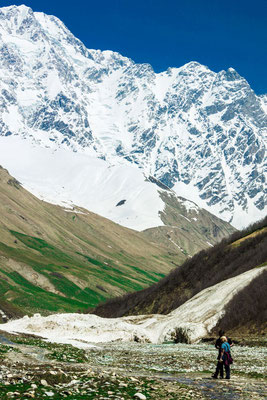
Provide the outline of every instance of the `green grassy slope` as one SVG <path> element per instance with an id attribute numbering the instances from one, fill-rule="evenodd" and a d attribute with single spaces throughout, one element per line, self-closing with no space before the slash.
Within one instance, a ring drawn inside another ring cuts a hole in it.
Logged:
<path id="1" fill-rule="evenodd" d="M 6 170 L 0 168 L 0 309 L 10 316 L 34 312 L 49 313 L 47 312 L 76 311 L 95 306 L 105 299 L 128 292 L 139 290 L 152 284 L 167 274 L 173 267 L 175 263 L 181 263 L 186 256 L 180 252 L 170 251 L 163 246 L 153 243 L 141 233 L 120 226 L 106 219 L 82 209 L 69 210 L 41 201 L 22 188 L 18 182 L 10 176 Z"/>
<path id="2" fill-rule="evenodd" d="M 265 219 L 243 231 L 235 233 L 227 239 L 222 240 L 219 244 L 210 249 L 201 251 L 192 258 L 187 260 L 184 264 L 170 272 L 170 274 L 152 286 L 144 290 L 111 300 L 104 304 L 98 306 L 93 312 L 99 315 L 113 317 L 132 314 L 168 313 L 175 309 L 199 292 L 208 287 L 246 271 L 260 266 L 267 263 L 267 216 Z"/>
<path id="3" fill-rule="evenodd" d="M 228 233 L 233 231 L 232 227 L 203 210 L 196 212 L 186 209 L 172 193 L 162 192 L 161 195 L 166 204 L 162 217 L 166 227 L 152 229 L 144 232 L 137 232 L 120 226 L 113 222 L 81 208 L 66 209 L 40 200 L 25 190 L 16 179 L 12 178 L 5 169 L 0 168 L 0 309 L 10 316 L 22 315 L 26 313 L 39 312 L 43 313 L 81 310 L 92 308 L 111 297 L 115 297 L 131 292 L 139 291 L 156 283 L 176 266 L 181 265 L 187 257 L 215 242 Z"/>

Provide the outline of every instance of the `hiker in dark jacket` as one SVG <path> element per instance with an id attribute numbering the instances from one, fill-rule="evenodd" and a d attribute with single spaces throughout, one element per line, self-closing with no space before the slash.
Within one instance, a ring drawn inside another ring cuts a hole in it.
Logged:
<path id="1" fill-rule="evenodd" d="M 218 348 L 218 355 L 217 360 L 218 360 L 215 373 L 211 376 L 215 379 L 219 378 L 218 377 L 219 374 L 220 376 L 220 378 L 223 379 L 223 362 L 220 361 L 221 355 L 221 347 L 223 342 L 222 341 L 221 339 L 224 335 L 225 337 L 225 332 L 222 330 L 220 330 L 219 333 L 219 337 L 216 341 L 215 346 L 217 350 Z M 227 337 L 227 341 L 232 348 L 233 344 L 233 343 L 231 339 Z"/>

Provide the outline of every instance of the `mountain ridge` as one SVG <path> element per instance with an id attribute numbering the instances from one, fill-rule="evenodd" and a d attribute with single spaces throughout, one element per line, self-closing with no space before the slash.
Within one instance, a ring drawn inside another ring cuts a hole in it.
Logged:
<path id="1" fill-rule="evenodd" d="M 110 164 L 133 165 L 141 169 L 146 176 L 153 176 L 172 189 L 179 195 L 195 202 L 200 206 L 239 227 L 262 217 L 266 206 L 265 188 L 265 150 L 264 139 L 266 123 L 265 96 L 256 96 L 245 79 L 232 69 L 216 73 L 196 62 L 191 62 L 179 68 L 171 68 L 157 75 L 149 64 L 136 64 L 131 60 L 111 51 L 89 50 L 71 34 L 62 22 L 55 17 L 33 12 L 28 7 L 13 7 L 2 9 L 0 19 L 2 44 L 0 51 L 2 57 L 1 64 L 4 72 L 0 76 L 2 87 L 0 102 L 3 112 L 1 124 L 1 135 L 6 137 L 18 135 L 40 146 L 54 148 L 61 147 L 107 160 Z"/>

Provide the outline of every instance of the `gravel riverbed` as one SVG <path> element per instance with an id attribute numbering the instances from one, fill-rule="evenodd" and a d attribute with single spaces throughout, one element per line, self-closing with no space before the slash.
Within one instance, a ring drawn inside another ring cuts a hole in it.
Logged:
<path id="1" fill-rule="evenodd" d="M 212 379 L 211 375 L 215 368 L 217 352 L 213 344 L 198 344 L 194 345 L 178 344 L 163 344 L 159 345 L 135 343 L 117 343 L 99 344 L 96 348 L 78 349 L 70 345 L 61 345 L 44 341 L 39 338 L 22 335 L 3 334 L 0 338 L 0 399 L 71 399 L 75 400 L 86 399 L 115 399 L 119 400 L 130 399 L 235 399 L 267 399 L 266 386 L 266 366 L 267 352 L 265 347 L 234 346 L 232 353 L 234 359 L 231 380 Z"/>

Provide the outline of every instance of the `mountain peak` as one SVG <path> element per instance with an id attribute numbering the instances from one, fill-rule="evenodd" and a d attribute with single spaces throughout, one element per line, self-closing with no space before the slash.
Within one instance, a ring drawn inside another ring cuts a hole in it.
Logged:
<path id="1" fill-rule="evenodd" d="M 0 11 L 4 13 L 14 10 L 18 10 L 17 11 L 24 14 L 29 12 L 33 12 L 31 8 L 23 4 L 19 5 L 14 5 L 3 7 L 0 8 Z"/>
<path id="2" fill-rule="evenodd" d="M 193 69 L 199 68 L 203 68 L 204 66 L 198 62 L 196 61 L 191 61 L 183 65 L 183 67 Z"/>
<path id="3" fill-rule="evenodd" d="M 191 61 L 191 62 L 185 64 L 181 67 L 180 68 L 184 70 L 188 70 L 192 73 L 200 71 L 207 71 L 211 72 L 211 70 L 206 66 L 200 63 L 195 61 Z"/>
<path id="4" fill-rule="evenodd" d="M 70 31 L 66 28 L 63 22 L 59 19 L 57 17 L 40 12 L 34 12 L 30 7 L 23 5 L 18 6 L 14 5 L 8 7 L 0 8 L 0 23 L 5 31 L 11 33 L 15 36 L 23 36 L 28 39 L 32 39 L 38 37 L 42 33 L 51 37 L 57 38 L 57 39 L 65 35 L 69 36 L 73 36 Z"/>
<path id="5" fill-rule="evenodd" d="M 24 36 L 24 35 L 28 36 L 34 25 L 35 28 L 38 23 L 32 10 L 32 9 L 24 5 L 18 6 L 12 6 L 0 8 L 0 25 L 3 30 L 3 33 L 7 34 L 11 34 L 15 36 Z"/>
<path id="6" fill-rule="evenodd" d="M 27 16 L 31 16 L 31 18 L 34 14 L 33 10 L 29 7 L 23 4 L 18 6 L 14 5 L 0 8 L 0 19 L 4 18 L 10 20 L 14 17 L 14 24 L 19 26 L 22 20 L 26 18 Z"/>
<path id="7" fill-rule="evenodd" d="M 223 70 L 218 73 L 218 76 L 223 77 L 223 79 L 227 80 L 228 81 L 233 81 L 242 79 L 244 80 L 244 78 L 242 78 L 234 68 L 231 67 L 226 70 Z"/>

